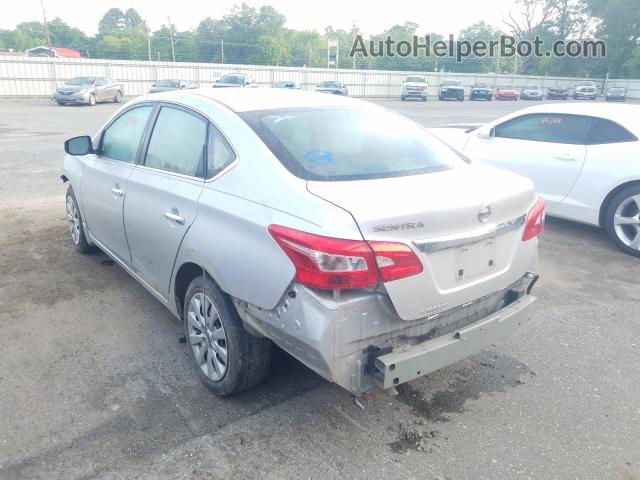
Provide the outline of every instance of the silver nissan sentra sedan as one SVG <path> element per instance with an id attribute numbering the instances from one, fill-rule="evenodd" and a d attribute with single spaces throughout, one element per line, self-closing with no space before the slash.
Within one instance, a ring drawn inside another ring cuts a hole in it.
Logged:
<path id="1" fill-rule="evenodd" d="M 268 372 L 272 341 L 322 376 L 359 396 L 377 387 L 388 388 L 410 381 L 476 353 L 531 319 L 535 297 L 530 294 L 537 277 L 537 237 L 544 229 L 544 203 L 535 195 L 531 181 L 517 175 L 470 162 L 407 118 L 365 101 L 317 93 L 269 89 L 200 89 L 144 95 L 126 104 L 92 137 L 76 137 L 66 141 L 63 180 L 69 183 L 65 206 L 73 245 L 82 254 L 97 247 L 111 257 L 183 322 L 187 344 L 201 379 L 216 394 L 229 396 L 259 383 Z"/>

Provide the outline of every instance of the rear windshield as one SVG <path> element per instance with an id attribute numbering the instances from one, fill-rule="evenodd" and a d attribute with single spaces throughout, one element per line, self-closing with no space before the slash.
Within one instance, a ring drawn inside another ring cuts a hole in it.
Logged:
<path id="1" fill-rule="evenodd" d="M 232 75 L 228 74 L 221 77 L 220 81 L 221 83 L 240 84 L 242 83 L 243 79 L 243 77 L 238 75 Z"/>
<path id="2" fill-rule="evenodd" d="M 240 115 L 291 173 L 306 180 L 325 181 L 358 180 L 404 176 L 445 170 L 464 163 L 463 159 L 451 149 L 419 126 L 402 116 L 383 110 L 358 110 L 343 108 L 283 109 L 246 112 Z"/>
<path id="3" fill-rule="evenodd" d="M 159 80 L 156 84 L 156 86 L 161 87 L 175 87 L 175 88 L 179 87 L 179 81 L 177 80 Z"/>
<path id="4" fill-rule="evenodd" d="M 476 88 L 489 88 L 489 84 L 485 83 L 480 83 L 473 86 Z"/>

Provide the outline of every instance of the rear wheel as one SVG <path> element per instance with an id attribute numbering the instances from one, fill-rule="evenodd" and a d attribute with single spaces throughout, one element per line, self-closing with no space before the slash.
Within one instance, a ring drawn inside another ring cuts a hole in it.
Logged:
<path id="1" fill-rule="evenodd" d="M 235 394 L 259 384 L 268 373 L 271 355 L 271 343 L 268 339 L 256 337 L 247 333 L 238 314 L 229 297 L 221 291 L 208 276 L 204 280 L 200 275 L 190 283 L 185 297 L 183 314 L 185 333 L 197 371 L 204 385 L 217 395 L 224 396 Z"/>
<path id="2" fill-rule="evenodd" d="M 610 201 L 605 214 L 605 227 L 609 235 L 620 249 L 628 254 L 640 257 L 640 185 L 636 185 L 625 188 Z"/>
<path id="3" fill-rule="evenodd" d="M 72 242 L 76 250 L 81 253 L 87 253 L 95 249 L 87 243 L 81 215 L 73 190 L 69 188 L 66 195 L 66 209 L 68 225 L 70 232 Z"/>

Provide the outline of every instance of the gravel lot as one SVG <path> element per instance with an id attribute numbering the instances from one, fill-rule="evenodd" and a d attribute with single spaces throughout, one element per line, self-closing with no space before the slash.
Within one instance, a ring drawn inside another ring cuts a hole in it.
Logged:
<path id="1" fill-rule="evenodd" d="M 362 398 L 362 410 L 344 390 L 326 382 L 287 355 L 279 351 L 269 378 L 261 387 L 231 399 L 216 398 L 200 384 L 190 362 L 179 324 L 140 286 L 103 254 L 77 255 L 71 248 L 64 211 L 64 186 L 58 182 L 64 139 L 95 131 L 117 107 L 111 103 L 89 107 L 60 107 L 44 99 L 0 100 L 0 198 L 4 213 L 0 218 L 0 479 L 176 478 L 349 479 L 503 479 L 521 478 L 640 479 L 640 275 L 640 261 L 616 251 L 601 230 L 550 218 L 541 241 L 541 280 L 535 290 L 541 301 L 535 319 L 517 333 L 491 349 L 399 389 L 397 397 L 380 391 Z M 482 122 L 523 107 L 533 102 L 380 102 L 428 126 L 461 122 Z"/>

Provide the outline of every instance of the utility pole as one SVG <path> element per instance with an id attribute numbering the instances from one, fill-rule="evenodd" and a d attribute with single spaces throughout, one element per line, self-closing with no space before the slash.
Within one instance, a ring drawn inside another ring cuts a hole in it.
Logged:
<path id="1" fill-rule="evenodd" d="M 152 59 L 151 48 L 151 33 L 149 28 L 147 28 L 147 35 L 148 53 L 148 59 L 150 63 Z"/>
<path id="2" fill-rule="evenodd" d="M 225 40 L 221 39 L 221 64 L 224 64 L 224 41 Z"/>
<path id="3" fill-rule="evenodd" d="M 357 33 L 357 29 L 356 24 L 354 19 L 353 21 L 353 28 L 352 26 L 353 34 L 353 41 L 355 45 L 355 43 Z M 355 51 L 352 59 L 353 61 L 353 65 L 352 67 L 355 71 L 356 67 L 356 58 Z"/>
<path id="4" fill-rule="evenodd" d="M 173 62 L 175 62 L 176 61 L 175 56 L 174 39 L 173 34 L 173 28 L 172 26 L 170 17 L 167 17 L 167 18 L 169 25 L 170 35 L 171 43 L 171 47 Z"/>
<path id="5" fill-rule="evenodd" d="M 52 47 L 49 30 L 48 27 L 48 23 L 46 17 L 46 13 L 43 1 L 45 0 L 40 0 L 43 18 L 44 29 L 48 44 L 48 48 L 49 48 L 51 54 L 55 55 L 55 54 L 52 49 Z"/>

